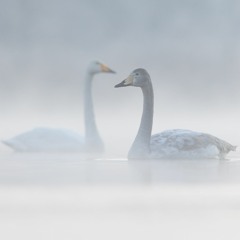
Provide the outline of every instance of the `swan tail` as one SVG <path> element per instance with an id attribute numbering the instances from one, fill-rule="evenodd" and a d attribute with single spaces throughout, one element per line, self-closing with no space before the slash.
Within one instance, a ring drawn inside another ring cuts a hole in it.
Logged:
<path id="1" fill-rule="evenodd" d="M 219 149 L 219 158 L 222 159 L 226 159 L 226 155 L 231 151 L 236 151 L 237 146 L 231 145 L 230 143 L 223 141 Z"/>

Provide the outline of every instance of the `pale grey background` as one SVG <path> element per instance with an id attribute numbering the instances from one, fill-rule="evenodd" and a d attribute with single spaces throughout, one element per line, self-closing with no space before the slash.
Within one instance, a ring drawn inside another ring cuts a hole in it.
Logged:
<path id="1" fill-rule="evenodd" d="M 140 92 L 135 89 L 114 89 L 113 86 L 124 78 L 136 67 L 145 67 L 151 75 L 155 90 L 155 107 L 154 132 L 169 128 L 190 128 L 196 130 L 209 132 L 236 144 L 240 141 L 238 137 L 239 119 L 238 109 L 239 97 L 240 53 L 240 2 L 232 0 L 179 1 L 175 0 L 139 0 L 127 1 L 51 0 L 38 1 L 34 0 L 0 0 L 0 107 L 1 127 L 0 131 L 2 138 L 9 137 L 36 126 L 64 127 L 83 132 L 82 109 L 82 87 L 86 68 L 89 62 L 94 59 L 102 61 L 118 72 L 118 75 L 97 75 L 94 85 L 96 113 L 99 129 L 105 141 L 126 151 L 134 138 L 139 122 L 142 102 Z"/>

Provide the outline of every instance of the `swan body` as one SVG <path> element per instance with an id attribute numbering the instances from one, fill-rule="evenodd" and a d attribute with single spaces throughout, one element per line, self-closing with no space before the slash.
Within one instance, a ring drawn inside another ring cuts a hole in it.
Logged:
<path id="1" fill-rule="evenodd" d="M 151 136 L 153 119 L 154 96 L 151 79 L 147 71 L 141 68 L 135 70 L 123 81 L 114 87 L 120 87 L 133 86 L 141 88 L 143 95 L 143 111 L 140 126 L 136 137 L 129 151 L 128 155 L 128 159 L 196 159 L 217 158 L 221 159 L 225 158 L 226 154 L 232 151 L 236 150 L 236 146 L 233 146 L 225 141 L 209 134 L 198 132 L 182 129 L 176 129 L 164 131 Z"/>
<path id="2" fill-rule="evenodd" d="M 99 134 L 96 123 L 95 119 L 93 103 L 92 92 L 92 81 L 95 74 L 102 73 L 116 73 L 105 65 L 99 62 L 95 61 L 89 65 L 85 79 L 84 86 L 84 114 L 85 132 L 84 137 L 73 131 L 67 129 L 49 128 L 36 128 L 30 131 L 25 132 L 14 137 L 10 139 L 1 141 L 16 151 L 27 152 L 42 152 L 75 151 L 96 153 L 100 153 L 104 152 L 104 144 Z"/>
<path id="3" fill-rule="evenodd" d="M 233 151 L 237 148 L 228 143 L 227 142 L 209 134 L 182 129 L 174 129 L 172 130 L 167 130 L 157 134 L 154 134 L 151 138 L 150 144 L 151 150 L 151 158 L 161 158 L 174 159 L 178 158 L 185 159 L 193 159 L 200 158 L 204 159 L 209 158 L 215 158 L 224 159 L 229 151 Z"/>
<path id="4" fill-rule="evenodd" d="M 21 152 L 32 152 L 53 151 L 79 151 L 83 150 L 84 142 L 84 138 L 79 134 L 73 131 L 67 129 L 49 128 L 45 128 L 39 127 L 18 135 L 13 138 L 8 140 L 4 140 L 3 143 L 4 143 L 15 150 Z"/>

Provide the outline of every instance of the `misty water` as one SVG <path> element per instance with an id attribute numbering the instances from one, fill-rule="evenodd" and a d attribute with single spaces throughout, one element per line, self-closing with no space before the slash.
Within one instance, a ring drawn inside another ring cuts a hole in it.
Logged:
<path id="1" fill-rule="evenodd" d="M 28 240 L 93 240 L 97 239 L 112 240 L 124 239 L 203 240 L 240 240 L 240 150 L 230 153 L 225 160 L 191 160 L 127 161 L 126 156 L 137 132 L 141 116 L 142 104 L 141 90 L 134 88 L 114 89 L 114 85 L 125 79 L 134 68 L 146 68 L 151 75 L 155 97 L 153 128 L 153 133 L 175 128 L 206 132 L 225 140 L 233 145 L 240 146 L 239 82 L 240 76 L 240 46 L 239 15 L 240 3 L 234 0 L 179 1 L 175 0 L 123 0 L 119 1 L 73 0 L 20 0 L 1 0 L 0 9 L 0 140 L 8 139 L 36 127 L 65 128 L 84 134 L 83 111 L 83 86 L 87 66 L 91 60 L 100 60 L 118 73 L 114 75 L 99 74 L 93 81 L 93 93 L 96 121 L 106 148 L 106 155 L 95 158 L 77 153 L 17 153 L 0 143 L 0 239 L 7 240 L 23 239 Z"/>
<path id="2" fill-rule="evenodd" d="M 164 160 L 128 160 L 125 158 L 110 158 L 104 157 L 94 158 L 82 154 L 74 153 L 20 153 L 4 154 L 0 160 L 1 165 L 0 176 L 0 183 L 6 185 L 21 186 L 42 185 L 46 186 L 79 185 L 116 185 L 143 185 L 176 184 L 236 184 L 240 183 L 240 152 L 234 152 L 229 154 L 226 160 L 208 159 Z"/>
<path id="3" fill-rule="evenodd" d="M 239 239 L 238 225 L 240 216 L 240 151 L 231 153 L 226 160 L 209 159 L 195 160 L 153 160 L 129 161 L 125 158 L 109 157 L 92 158 L 88 156 L 76 153 L 15 153 L 6 151 L 0 155 L 0 212 L 1 236 L 5 239 L 64 239 L 95 239 L 99 236 L 104 236 L 104 239 L 130 239 L 134 238 L 143 239 L 149 238 L 154 239 L 161 237 L 165 239 Z"/>

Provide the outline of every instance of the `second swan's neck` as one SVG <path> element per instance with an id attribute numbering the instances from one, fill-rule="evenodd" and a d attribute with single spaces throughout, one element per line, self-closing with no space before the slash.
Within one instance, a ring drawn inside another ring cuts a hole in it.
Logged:
<path id="1" fill-rule="evenodd" d="M 88 73 L 86 76 L 84 86 L 84 112 L 85 132 L 85 143 L 87 150 L 92 151 L 103 151 L 104 146 L 98 131 L 95 119 L 93 103 L 92 92 L 92 86 L 93 74 Z"/>
<path id="2" fill-rule="evenodd" d="M 148 155 L 149 157 L 150 151 L 150 142 L 152 129 L 154 105 L 154 97 L 152 85 L 151 81 L 149 81 L 148 84 L 141 88 L 143 93 L 143 111 L 140 126 L 136 137 L 132 145 L 128 155 L 128 158 L 132 159 L 142 159 L 147 158 Z"/>

